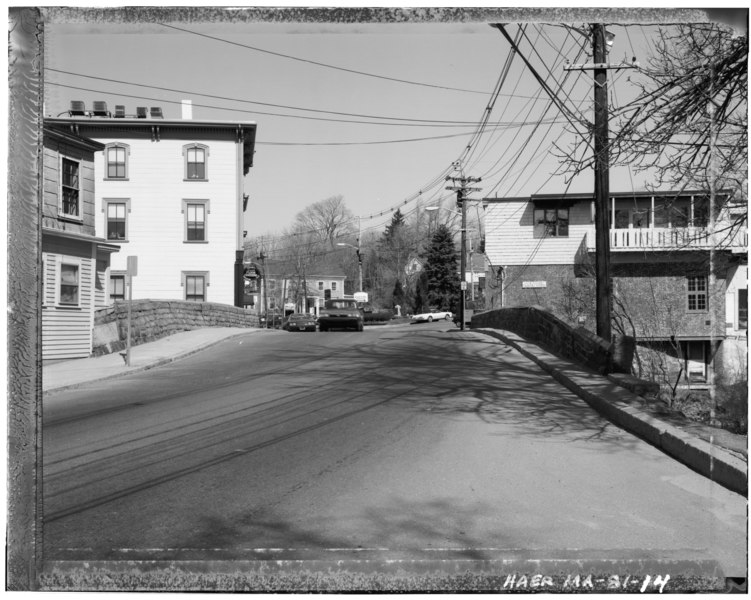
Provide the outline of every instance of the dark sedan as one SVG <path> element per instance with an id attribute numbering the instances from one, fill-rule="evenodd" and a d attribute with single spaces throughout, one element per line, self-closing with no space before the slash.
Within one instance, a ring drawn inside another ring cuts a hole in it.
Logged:
<path id="1" fill-rule="evenodd" d="M 287 318 L 282 326 L 283 329 L 287 331 L 316 331 L 316 319 L 313 315 L 302 313 L 293 313 Z"/>

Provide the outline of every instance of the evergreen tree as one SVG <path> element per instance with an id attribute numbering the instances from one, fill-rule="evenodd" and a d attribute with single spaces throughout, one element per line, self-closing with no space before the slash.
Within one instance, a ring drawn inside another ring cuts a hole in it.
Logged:
<path id="1" fill-rule="evenodd" d="M 457 271 L 458 255 L 454 243 L 453 236 L 446 225 L 441 224 L 433 236 L 426 255 L 425 273 L 427 281 L 427 304 L 432 308 L 455 311 L 458 305 L 460 289 L 460 279 Z"/>
<path id="2" fill-rule="evenodd" d="M 397 305 L 401 306 L 404 310 L 405 306 L 404 302 L 405 300 L 405 293 L 401 281 L 397 279 L 393 291 L 393 297 L 392 302 L 394 307 Z"/>
<path id="3" fill-rule="evenodd" d="M 386 228 L 383 235 L 382 242 L 389 244 L 393 242 L 399 232 L 403 229 L 404 223 L 404 218 L 399 208 L 392 217 L 392 221 Z"/>

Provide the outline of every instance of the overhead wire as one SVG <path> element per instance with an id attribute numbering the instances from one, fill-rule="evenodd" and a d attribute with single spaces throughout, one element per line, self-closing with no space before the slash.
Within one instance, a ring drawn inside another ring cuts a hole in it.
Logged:
<path id="1" fill-rule="evenodd" d="M 406 84 L 424 87 L 469 93 L 487 95 L 489 92 L 458 88 L 418 82 L 386 76 L 366 72 L 358 70 L 341 67 L 325 63 L 268 50 L 210 35 L 164 23 L 157 23 L 158 25 L 216 41 L 244 48 L 258 52 L 304 63 L 357 75 Z"/>
<path id="2" fill-rule="evenodd" d="M 508 175 L 513 165 L 520 161 L 526 148 L 532 141 L 537 130 L 542 123 L 542 119 L 552 107 L 554 104 L 552 96 L 548 105 L 536 125 L 534 130 L 529 134 L 522 146 L 521 150 L 517 151 L 514 157 L 514 161 L 508 166 L 503 177 L 499 179 L 498 183 L 492 188 L 491 192 L 495 192 Z M 579 48 L 579 53 L 576 59 L 583 53 L 585 49 L 582 43 Z M 507 185 L 508 191 L 518 181 L 519 175 L 512 185 Z M 559 85 L 560 86 L 564 85 L 562 81 Z M 568 73 L 564 78 L 564 82 L 568 75 Z"/>
<path id="3" fill-rule="evenodd" d="M 466 122 L 375 122 L 358 120 L 338 119 L 298 115 L 273 113 L 258 111 L 250 111 L 246 109 L 223 107 L 197 103 L 193 103 L 193 107 L 197 107 L 234 112 L 239 112 L 247 114 L 282 117 L 327 122 L 355 124 L 408 127 L 465 127 L 472 123 Z M 44 85 L 49 85 L 102 94 L 108 94 L 117 96 L 164 103 L 181 105 L 183 100 L 173 100 L 129 94 L 122 92 L 113 92 L 47 81 Z"/>
<path id="4" fill-rule="evenodd" d="M 424 119 L 371 115 L 328 110 L 307 108 L 281 104 L 263 102 L 203 93 L 201 92 L 171 88 L 108 78 L 90 75 L 57 69 L 50 67 L 45 67 L 45 71 L 52 72 L 123 85 L 152 89 L 185 95 L 200 96 L 215 99 L 248 104 L 323 114 L 381 120 L 398 121 L 435 124 L 439 123 L 455 125 L 460 124 L 464 126 L 476 124 L 473 122 L 464 122 L 433 119 Z"/>

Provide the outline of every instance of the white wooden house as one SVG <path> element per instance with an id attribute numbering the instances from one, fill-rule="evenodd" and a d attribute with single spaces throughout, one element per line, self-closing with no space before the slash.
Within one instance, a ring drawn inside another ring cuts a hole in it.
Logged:
<path id="1" fill-rule="evenodd" d="M 43 133 L 42 264 L 42 358 L 46 361 L 87 357 L 91 354 L 94 311 L 106 305 L 111 255 L 119 250 L 119 246 L 95 236 L 95 186 L 94 153 L 103 150 L 103 145 L 91 140 L 45 127 Z"/>
<path id="2" fill-rule="evenodd" d="M 68 117 L 47 119 L 48 125 L 58 131 L 82 135 L 98 141 L 102 146 L 95 156 L 96 189 L 94 209 L 97 233 L 122 249 L 113 262 L 106 293 L 110 302 L 126 298 L 126 257 L 137 256 L 137 276 L 133 278 L 133 298 L 211 302 L 243 306 L 243 215 L 248 201 L 244 191 L 244 178 L 253 164 L 256 124 L 251 122 L 209 121 L 192 120 L 190 110 L 184 110 L 182 119 L 165 119 L 160 109 L 138 108 L 133 116 L 119 106 L 111 114 L 103 104 L 94 102 L 90 111 L 81 103 L 73 103 Z"/>

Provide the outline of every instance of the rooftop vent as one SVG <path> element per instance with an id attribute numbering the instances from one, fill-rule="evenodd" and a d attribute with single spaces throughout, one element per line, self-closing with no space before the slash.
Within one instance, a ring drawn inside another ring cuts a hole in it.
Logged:
<path id="1" fill-rule="evenodd" d="M 83 116 L 86 114 L 85 105 L 84 101 L 71 101 L 70 105 L 69 116 Z"/>
<path id="2" fill-rule="evenodd" d="M 125 116 L 125 106 L 123 105 L 115 105 L 115 110 L 114 117 L 117 118 L 124 118 Z"/>
<path id="3" fill-rule="evenodd" d="M 160 107 L 151 107 L 150 112 L 152 118 L 163 118 L 162 108 Z"/>
<path id="4" fill-rule="evenodd" d="M 107 106 L 106 102 L 102 101 L 93 101 L 92 114 L 95 116 L 104 117 L 108 117 L 112 114 L 107 110 Z"/>
<path id="5" fill-rule="evenodd" d="M 145 107 L 137 107 L 136 112 L 137 110 L 137 118 L 146 118 L 147 116 L 147 108 Z"/>

